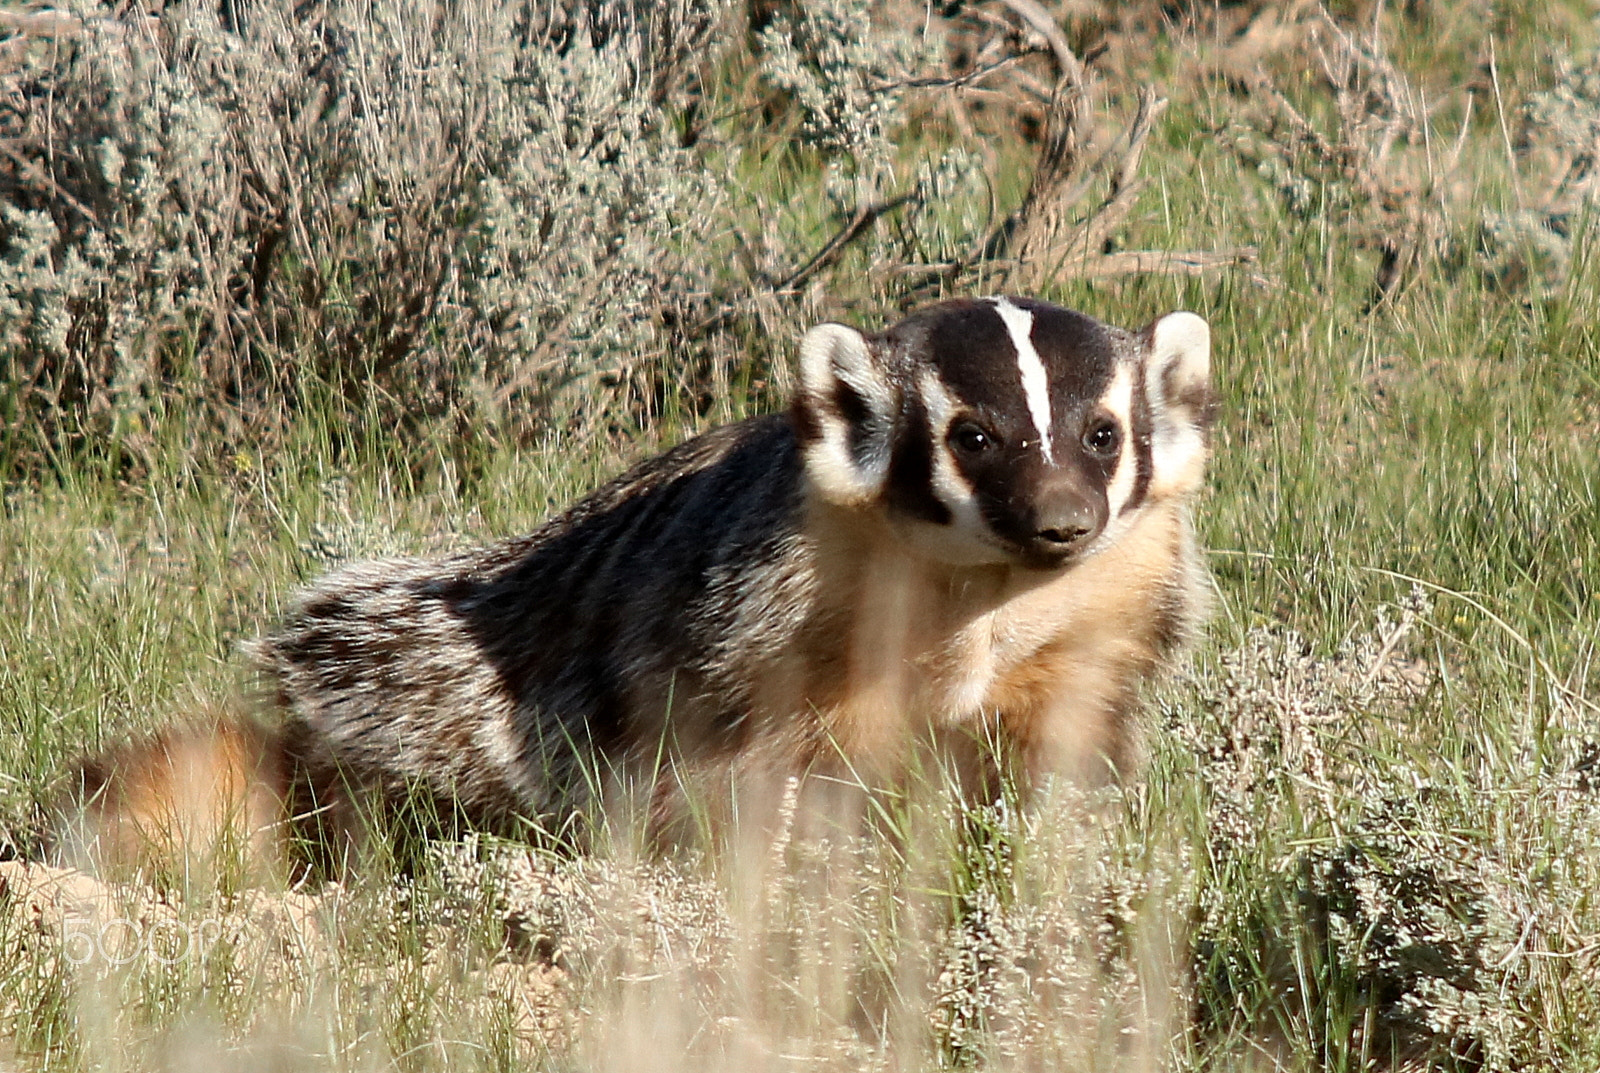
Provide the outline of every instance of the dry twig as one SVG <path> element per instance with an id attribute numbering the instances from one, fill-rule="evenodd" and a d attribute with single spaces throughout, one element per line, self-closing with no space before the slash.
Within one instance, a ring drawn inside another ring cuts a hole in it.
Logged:
<path id="1" fill-rule="evenodd" d="M 831 265 L 881 217 L 916 199 L 915 191 L 881 201 L 860 206 L 845 225 L 830 238 L 821 248 L 799 267 L 761 293 L 748 295 L 740 301 L 726 303 L 693 326 L 687 334 L 687 338 L 699 338 L 726 327 L 735 317 L 761 299 L 772 296 L 792 295 L 814 276 Z"/>
<path id="2" fill-rule="evenodd" d="M 1111 251 L 1114 234 L 1124 225 L 1145 185 L 1137 176 L 1147 142 L 1168 102 L 1147 87 L 1141 91 L 1136 114 L 1116 148 L 1085 164 L 1092 135 L 1088 119 L 1090 91 L 1068 77 L 1058 82 L 1048 115 L 1045 138 L 1028 194 L 1018 211 L 990 235 L 982 256 L 943 274 L 950 280 L 969 270 L 1000 274 L 1011 287 L 1033 291 L 1046 282 L 1074 278 L 1103 279 L 1132 274 L 1165 273 L 1191 275 L 1252 260 L 1256 251 L 1244 247 L 1210 251 Z M 1107 191 L 1102 201 L 1087 213 L 1080 209 L 1085 196 L 1103 181 Z"/>

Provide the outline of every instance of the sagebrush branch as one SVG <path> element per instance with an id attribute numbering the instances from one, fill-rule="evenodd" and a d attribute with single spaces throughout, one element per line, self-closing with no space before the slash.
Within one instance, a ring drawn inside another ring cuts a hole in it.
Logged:
<path id="1" fill-rule="evenodd" d="M 1086 71 L 1067 40 L 1059 24 L 1037 0 L 1004 0 L 1005 6 L 1024 21 L 1048 43 L 1056 59 L 1061 78 L 1079 87 L 1089 84 Z"/>
<path id="2" fill-rule="evenodd" d="M 964 270 L 990 276 L 997 273 L 1016 289 L 1035 290 L 1045 281 L 1075 278 L 1104 278 L 1143 273 L 1197 274 L 1254 259 L 1254 250 L 1242 247 L 1211 251 L 1110 251 L 1114 234 L 1126 223 L 1145 185 L 1138 175 L 1145 147 L 1168 102 L 1148 87 L 1141 89 L 1136 113 L 1116 147 L 1086 165 L 1086 148 L 1091 140 L 1089 110 L 1090 89 L 1067 75 L 1058 82 L 1047 117 L 1045 136 L 1028 194 L 1015 214 L 993 231 L 984 247 L 985 255 L 944 276 L 956 279 Z M 1104 181 L 1107 193 L 1099 204 L 1085 213 L 1078 208 L 1090 191 Z"/>
<path id="3" fill-rule="evenodd" d="M 829 267 L 882 216 L 918 198 L 916 190 L 882 201 L 865 204 L 857 208 L 850 219 L 820 248 L 799 267 L 765 290 L 765 295 L 789 295 L 794 293 L 819 272 Z M 688 338 L 697 338 L 724 327 L 758 296 L 752 294 L 739 301 L 727 302 L 689 329 Z"/>

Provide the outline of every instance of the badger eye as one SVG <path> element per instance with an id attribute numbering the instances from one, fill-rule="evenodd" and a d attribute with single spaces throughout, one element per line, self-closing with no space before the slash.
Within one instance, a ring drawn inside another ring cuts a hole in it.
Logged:
<path id="1" fill-rule="evenodd" d="M 970 454 L 980 453 L 989 449 L 997 444 L 997 440 L 993 435 L 977 424 L 969 421 L 959 423 L 952 428 L 948 437 L 949 442 L 958 450 Z"/>
<path id="2" fill-rule="evenodd" d="M 1085 433 L 1082 441 L 1086 449 L 1091 453 L 1101 457 L 1110 457 L 1115 455 L 1120 445 L 1121 436 L 1117 425 L 1109 420 L 1103 420 L 1091 426 Z"/>

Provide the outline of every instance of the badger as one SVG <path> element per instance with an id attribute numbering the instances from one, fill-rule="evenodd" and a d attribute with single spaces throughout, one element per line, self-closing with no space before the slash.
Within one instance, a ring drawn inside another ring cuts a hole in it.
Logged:
<path id="1" fill-rule="evenodd" d="M 111 842 L 174 826 L 174 800 L 203 791 L 259 826 L 278 813 L 325 842 L 353 826 L 354 805 L 425 799 L 475 827 L 503 831 L 561 828 L 571 817 L 604 810 L 612 793 L 638 794 L 666 830 L 698 790 L 717 800 L 744 792 L 750 812 L 795 778 L 891 784 L 930 749 L 979 787 L 1005 776 L 1029 787 L 1055 777 L 1096 784 L 1126 771 L 1135 753 L 1139 686 L 1192 640 L 1210 592 L 1189 515 L 1202 481 L 1213 411 L 1207 323 L 1193 312 L 1173 312 L 1134 333 L 1036 299 L 997 297 L 937 303 L 874 335 L 827 322 L 805 334 L 789 410 L 713 429 L 633 468 L 528 535 L 442 558 L 385 559 L 343 567 L 309 586 L 252 650 L 274 718 L 264 729 L 210 735 L 230 773 L 205 773 L 195 730 L 173 733 L 85 769 L 93 819 Z"/>

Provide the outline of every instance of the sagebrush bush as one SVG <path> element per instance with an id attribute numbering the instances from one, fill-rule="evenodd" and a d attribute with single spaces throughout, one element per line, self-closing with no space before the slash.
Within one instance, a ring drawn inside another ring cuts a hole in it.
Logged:
<path id="1" fill-rule="evenodd" d="M 1519 154 L 1544 181 L 1529 202 L 1510 211 L 1485 210 L 1482 214 L 1482 255 L 1491 274 L 1511 288 L 1528 282 L 1545 294 L 1558 292 L 1585 244 L 1584 238 L 1600 197 L 1600 54 L 1600 50 L 1585 56 L 1558 56 L 1556 78 L 1547 89 L 1531 94 L 1520 110 L 1515 146 Z"/>
<path id="2" fill-rule="evenodd" d="M 1231 1024 L 1322 1066 L 1356 1061 L 1443 1069 L 1512 1070 L 1554 1060 L 1567 1042 L 1549 1033 L 1549 1014 L 1567 989 L 1591 986 L 1592 861 L 1569 850 L 1592 837 L 1600 804 L 1583 771 L 1588 738 L 1553 746 L 1554 757 L 1517 763 L 1515 795 L 1495 786 L 1495 776 L 1410 757 L 1374 762 L 1379 724 L 1419 722 L 1440 694 L 1435 669 L 1410 652 L 1415 639 L 1436 615 L 1432 600 L 1415 587 L 1395 613 L 1380 607 L 1373 624 L 1330 653 L 1320 653 L 1301 636 L 1283 628 L 1257 628 L 1192 684 L 1200 702 L 1172 732 L 1189 756 L 1205 796 L 1206 880 L 1199 884 L 1194 939 L 1197 996 L 1202 1019 L 1213 1032 Z"/>
<path id="3" fill-rule="evenodd" d="M 248 0 L 220 12 L 203 4 L 153 21 L 115 18 L 111 8 L 83 7 L 76 35 L 37 42 L 9 76 L 2 126 L 20 158 L 0 188 L 0 335 L 11 429 L 33 416 L 51 441 L 109 434 L 137 441 L 153 407 L 195 406 L 201 428 L 270 433 L 316 378 L 358 414 L 407 428 L 502 421 L 511 411 L 535 426 L 561 391 L 625 377 L 629 361 L 659 345 L 662 325 L 708 292 L 702 253 L 722 189 L 672 134 L 670 102 L 727 11 L 713 0 L 569 10 L 559 19 L 538 4 L 493 0 L 462 4 L 346 3 L 301 6 Z"/>
<path id="4" fill-rule="evenodd" d="M 915 64 L 916 39 L 910 34 L 872 25 L 870 0 L 827 0 L 783 7 L 758 35 L 762 76 L 772 85 L 792 95 L 799 114 L 799 129 L 804 142 L 838 160 L 828 191 L 842 210 L 883 197 L 892 162 L 895 129 L 903 119 L 899 107 L 904 93 L 895 85 Z"/>

